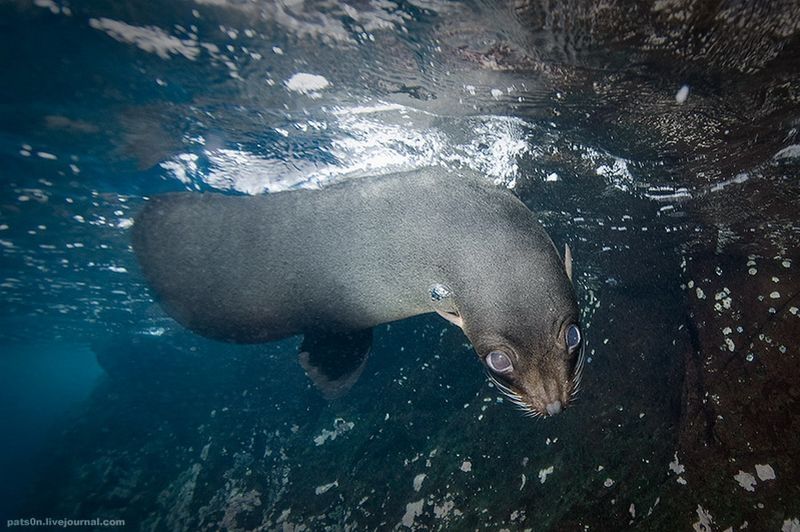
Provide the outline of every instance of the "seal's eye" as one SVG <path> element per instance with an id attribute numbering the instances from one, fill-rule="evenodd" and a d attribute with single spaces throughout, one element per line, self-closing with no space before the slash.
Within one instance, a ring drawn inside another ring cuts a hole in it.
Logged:
<path id="1" fill-rule="evenodd" d="M 572 352 L 577 348 L 581 341 L 581 335 L 580 330 L 578 326 L 573 324 L 566 329 L 565 336 L 567 346 L 569 351 Z"/>
<path id="2" fill-rule="evenodd" d="M 511 372 L 513 368 L 510 358 L 507 354 L 502 351 L 491 351 L 486 357 L 486 362 L 491 370 L 497 373 L 503 374 Z"/>

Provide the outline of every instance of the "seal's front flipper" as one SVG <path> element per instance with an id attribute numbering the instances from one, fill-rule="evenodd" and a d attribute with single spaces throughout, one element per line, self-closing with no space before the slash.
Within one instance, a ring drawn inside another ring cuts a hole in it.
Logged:
<path id="1" fill-rule="evenodd" d="M 372 328 L 344 333 L 326 333 L 318 332 L 305 334 L 298 357 L 300 363 L 308 376 L 326 399 L 331 400 L 341 397 L 352 387 L 362 373 L 372 345 Z"/>

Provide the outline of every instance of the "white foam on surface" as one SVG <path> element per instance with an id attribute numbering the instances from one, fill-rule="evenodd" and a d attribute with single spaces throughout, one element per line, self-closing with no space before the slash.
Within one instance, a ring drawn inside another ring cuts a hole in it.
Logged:
<path id="1" fill-rule="evenodd" d="M 626 192 L 633 183 L 634 179 L 628 168 L 627 161 L 615 156 L 611 165 L 603 164 L 598 166 L 595 170 L 596 174 L 605 178 L 612 185 Z"/>
<path id="2" fill-rule="evenodd" d="M 181 39 L 171 35 L 162 29 L 155 26 L 134 26 L 121 21 L 114 20 L 107 18 L 90 18 L 89 25 L 93 28 L 104 32 L 110 37 L 120 42 L 131 44 L 146 52 L 155 54 L 164 59 L 168 59 L 172 56 L 179 55 L 189 60 L 194 61 L 200 53 L 199 43 L 195 40 L 189 39 Z"/>
<path id="3" fill-rule="evenodd" d="M 483 175 L 494 184 L 514 188 L 519 172 L 518 160 L 532 151 L 525 133 L 530 125 L 516 118 L 493 116 L 464 118 L 459 131 L 445 132 L 432 125 L 437 116 L 400 105 L 380 102 L 374 104 L 326 109 L 327 116 L 272 128 L 290 144 L 300 139 L 308 144 L 308 135 L 331 135 L 330 140 L 319 148 L 335 162 L 320 162 L 299 157 L 288 159 L 253 152 L 241 147 L 205 148 L 203 152 L 209 163 L 207 168 L 199 168 L 197 154 L 183 153 L 161 163 L 161 167 L 173 178 L 190 188 L 204 184 L 219 190 L 232 190 L 249 194 L 257 194 L 302 188 L 318 188 L 345 179 L 382 175 L 432 166 L 441 166 L 453 168 L 467 167 Z"/>
<path id="4" fill-rule="evenodd" d="M 330 85 L 329 81 L 323 76 L 309 73 L 300 72 L 295 74 L 284 83 L 289 91 L 312 95 L 321 90 L 328 88 Z"/>

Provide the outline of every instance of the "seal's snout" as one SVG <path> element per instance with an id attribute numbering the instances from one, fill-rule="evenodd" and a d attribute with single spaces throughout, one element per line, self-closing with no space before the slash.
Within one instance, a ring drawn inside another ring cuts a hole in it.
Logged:
<path id="1" fill-rule="evenodd" d="M 545 406 L 546 411 L 549 416 L 553 416 L 560 413 L 562 410 L 562 405 L 561 401 L 557 400 L 550 403 Z"/>

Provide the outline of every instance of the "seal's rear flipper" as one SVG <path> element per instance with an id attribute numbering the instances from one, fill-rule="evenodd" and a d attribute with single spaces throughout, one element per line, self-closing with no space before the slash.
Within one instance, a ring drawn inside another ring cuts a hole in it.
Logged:
<path id="1" fill-rule="evenodd" d="M 357 331 L 342 333 L 315 332 L 305 334 L 298 357 L 300 363 L 308 376 L 326 399 L 331 400 L 341 397 L 352 387 L 362 373 L 371 348 L 372 340 L 372 328 Z"/>

